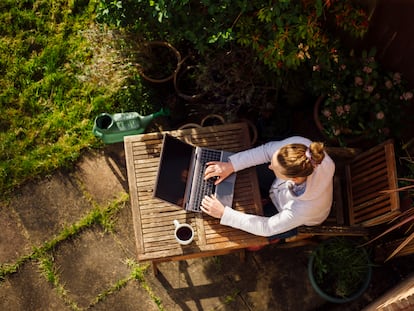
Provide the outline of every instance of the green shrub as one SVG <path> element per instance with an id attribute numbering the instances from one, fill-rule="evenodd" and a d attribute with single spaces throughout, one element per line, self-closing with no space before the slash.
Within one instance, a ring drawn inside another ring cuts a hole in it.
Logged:
<path id="1" fill-rule="evenodd" d="M 125 27 L 139 35 L 141 41 L 161 40 L 169 42 L 179 50 L 186 61 L 182 67 L 189 63 L 188 55 L 207 76 L 202 85 L 196 85 L 196 89 L 203 90 L 216 113 L 228 114 L 238 110 L 250 111 L 252 107 L 259 112 L 264 105 L 262 101 L 270 97 L 271 104 L 275 106 L 277 101 L 290 101 L 290 106 L 295 105 L 310 93 L 309 86 L 302 81 L 311 76 L 313 67 L 331 56 L 332 52 L 341 47 L 341 37 L 361 38 L 368 29 L 368 15 L 356 1 L 324 0 L 284 0 L 267 2 L 259 0 L 202 0 L 198 1 L 182 0 L 173 1 L 159 0 L 148 1 L 140 0 L 126 0 L 120 1 L 100 0 L 97 10 L 97 19 L 102 23 Z M 224 69 L 220 74 L 226 76 L 232 94 L 216 88 L 211 78 L 211 63 L 215 68 Z M 238 51 L 249 53 L 252 57 L 232 64 L 236 71 L 229 65 Z M 256 71 L 246 75 L 238 68 L 248 68 L 253 64 Z M 262 75 L 265 71 L 267 84 L 263 85 Z M 265 94 L 264 90 L 271 90 L 274 94 Z M 243 83 L 230 83 L 239 80 Z"/>
<path id="2" fill-rule="evenodd" d="M 255 51 L 260 60 L 273 70 L 279 73 L 287 69 L 297 69 L 310 58 L 314 60 L 329 54 L 330 50 L 338 46 L 338 29 L 343 30 L 354 38 L 361 38 L 367 30 L 368 24 L 367 14 L 359 5 L 349 1 L 329 0 L 311 0 L 305 1 L 285 0 L 266 2 L 259 0 L 248 1 L 244 0 L 233 1 L 229 0 L 211 0 L 191 1 L 187 0 L 171 1 L 160 0 L 148 1 L 127 0 L 123 1 L 100 0 L 97 12 L 98 20 L 109 24 L 127 26 L 133 28 L 147 40 L 159 39 L 168 41 L 177 46 L 187 41 L 191 46 L 201 54 L 205 54 L 210 50 L 219 47 L 229 48 L 229 44 L 237 44 L 251 48 Z"/>
<path id="3" fill-rule="evenodd" d="M 186 0 L 170 1 L 161 0 L 147 1 L 126 0 L 122 1 L 100 0 L 97 12 L 97 18 L 100 22 L 118 26 L 127 26 L 143 36 L 147 40 L 164 40 L 178 46 L 186 42 L 202 54 L 212 48 L 225 46 L 229 42 L 233 41 L 233 26 L 240 14 L 252 9 L 251 1 L 243 0 L 227 0 L 213 1 L 209 0 L 193 1 Z"/>

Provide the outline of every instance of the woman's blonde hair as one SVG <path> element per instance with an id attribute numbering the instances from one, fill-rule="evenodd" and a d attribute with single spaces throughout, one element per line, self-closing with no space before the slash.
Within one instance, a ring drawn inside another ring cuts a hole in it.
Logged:
<path id="1" fill-rule="evenodd" d="M 284 176 L 293 178 L 294 177 L 305 177 L 310 175 L 313 173 L 314 167 L 322 162 L 325 156 L 324 149 L 324 144 L 320 142 L 312 142 L 309 147 L 302 144 L 290 144 L 282 147 L 279 151 L 277 155 L 277 160 L 281 168 L 281 172 Z"/>

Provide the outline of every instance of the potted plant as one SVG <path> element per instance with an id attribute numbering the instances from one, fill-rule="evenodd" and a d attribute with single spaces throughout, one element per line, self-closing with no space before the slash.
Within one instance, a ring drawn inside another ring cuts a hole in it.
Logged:
<path id="1" fill-rule="evenodd" d="M 161 41 L 151 41 L 143 44 L 138 52 L 137 59 L 137 67 L 141 76 L 148 81 L 155 83 L 163 83 L 172 80 L 176 73 L 179 69 L 181 64 L 181 54 L 174 46 L 167 42 Z"/>
<path id="2" fill-rule="evenodd" d="M 322 242 L 312 253 L 308 265 L 308 274 L 313 287 L 319 295 L 330 302 L 339 303 L 345 303 L 356 299 L 368 288 L 372 274 L 372 266 L 367 252 L 363 247 L 359 247 L 354 241 L 343 237 L 335 237 Z"/>
<path id="3" fill-rule="evenodd" d="M 204 93 L 203 88 L 198 82 L 198 78 L 202 73 L 202 69 L 200 65 L 195 62 L 190 56 L 186 56 L 182 61 L 179 69 L 174 76 L 173 82 L 175 90 L 178 96 L 190 102 L 195 102 L 199 100 L 203 97 Z M 194 61 L 189 62 L 188 61 L 189 59 Z"/>
<path id="4" fill-rule="evenodd" d="M 327 138 L 341 145 L 349 144 L 350 140 L 362 137 L 382 141 L 389 137 L 397 137 L 401 124 L 401 110 L 413 97 L 413 92 L 407 88 L 407 83 L 399 72 L 389 72 L 383 69 L 375 59 L 375 48 L 370 51 L 363 51 L 361 58 L 353 55 L 343 56 L 337 51 L 332 51 L 331 60 L 324 60 L 325 64 L 319 63 L 313 66 L 312 89 L 321 95 L 314 108 L 314 117 L 316 125 Z"/>

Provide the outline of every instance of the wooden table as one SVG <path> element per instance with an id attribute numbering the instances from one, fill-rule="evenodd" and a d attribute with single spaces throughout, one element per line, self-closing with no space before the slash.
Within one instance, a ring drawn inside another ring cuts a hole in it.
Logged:
<path id="1" fill-rule="evenodd" d="M 164 261 L 177 260 L 220 255 L 244 249 L 250 246 L 261 245 L 269 243 L 266 238 L 255 236 L 240 230 L 220 225 L 219 220 L 202 213 L 187 212 L 176 206 L 153 197 L 153 191 L 159 162 L 163 133 L 150 133 L 146 134 L 124 137 L 124 141 L 133 220 L 137 249 L 138 261 L 152 261 L 155 273 L 157 273 L 156 263 Z M 224 125 L 169 131 L 168 133 L 195 145 L 236 152 L 250 148 L 249 128 L 244 122 Z M 233 206 L 234 209 L 247 213 L 262 214 L 261 200 L 255 168 L 250 168 L 237 173 Z M 195 239 L 190 245 L 182 246 L 177 243 L 174 237 L 174 219 L 191 224 L 195 232 Z"/>

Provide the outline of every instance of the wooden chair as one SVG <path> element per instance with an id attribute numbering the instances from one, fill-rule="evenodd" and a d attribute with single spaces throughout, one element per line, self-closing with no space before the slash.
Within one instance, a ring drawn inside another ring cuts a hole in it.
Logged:
<path id="1" fill-rule="evenodd" d="M 383 193 L 384 190 L 394 190 L 398 188 L 397 179 L 396 163 L 393 142 L 389 140 L 364 152 L 354 158 L 350 164 L 346 166 L 347 197 L 348 201 L 349 225 L 374 226 L 386 222 L 390 220 L 400 213 L 398 192 Z"/>
<path id="2" fill-rule="evenodd" d="M 334 179 L 334 200 L 330 215 L 326 221 L 319 226 L 308 227 L 302 226 L 298 228 L 298 236 L 291 240 L 299 239 L 303 236 L 326 235 L 330 236 L 349 235 L 361 236 L 368 235 L 369 227 L 387 222 L 400 213 L 398 192 L 383 193 L 383 190 L 397 189 L 397 174 L 393 140 L 388 140 L 364 152 L 351 148 L 327 148 L 327 152 L 334 160 L 336 164 L 336 171 Z"/>

